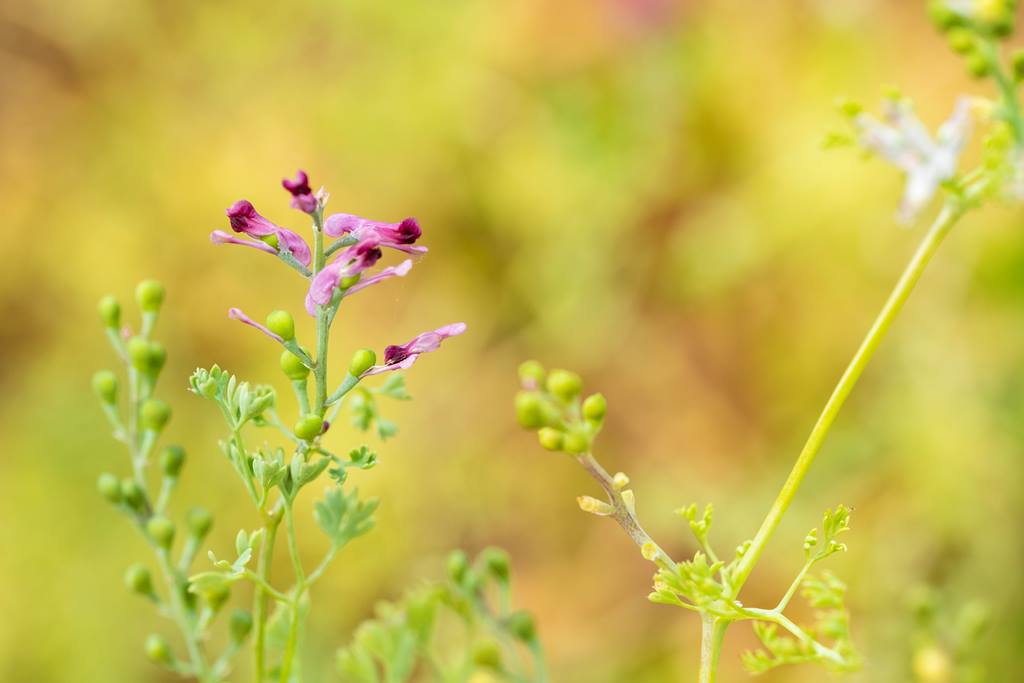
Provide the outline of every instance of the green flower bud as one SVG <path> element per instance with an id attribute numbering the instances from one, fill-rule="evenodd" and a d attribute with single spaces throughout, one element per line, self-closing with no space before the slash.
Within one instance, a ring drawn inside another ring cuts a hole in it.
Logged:
<path id="1" fill-rule="evenodd" d="M 276 310 L 267 315 L 266 321 L 266 325 L 273 333 L 279 335 L 284 341 L 289 341 L 295 339 L 295 329 L 294 320 L 291 314 L 283 310 Z"/>
<path id="2" fill-rule="evenodd" d="M 146 639 L 144 647 L 146 656 L 155 663 L 164 664 L 171 664 L 172 657 L 169 645 L 164 638 L 156 634 L 152 634 Z"/>
<path id="3" fill-rule="evenodd" d="M 211 513 L 203 507 L 194 507 L 187 512 L 186 517 L 186 524 L 191 536 L 201 539 L 207 535 L 211 528 L 213 523 L 213 519 Z"/>
<path id="4" fill-rule="evenodd" d="M 154 516 L 147 521 L 146 526 L 147 532 L 158 545 L 165 549 L 169 549 L 173 543 L 175 532 L 175 526 L 169 519 L 159 516 Z"/>
<path id="5" fill-rule="evenodd" d="M 126 349 L 132 365 L 136 370 L 145 371 L 150 367 L 150 345 L 148 340 L 140 336 L 135 336 L 128 340 L 126 344 Z"/>
<path id="6" fill-rule="evenodd" d="M 522 427 L 528 429 L 537 429 L 547 424 L 544 402 L 540 395 L 536 392 L 532 391 L 519 391 L 515 398 L 515 407 L 517 420 Z"/>
<path id="7" fill-rule="evenodd" d="M 1011 57 L 1011 66 L 1014 78 L 1018 81 L 1024 81 L 1024 50 L 1016 50 Z"/>
<path id="8" fill-rule="evenodd" d="M 550 451 L 558 451 L 562 450 L 564 442 L 564 436 L 563 432 L 557 429 L 549 427 L 545 427 L 538 431 L 538 439 L 542 447 Z"/>
<path id="9" fill-rule="evenodd" d="M 160 455 L 160 462 L 161 468 L 164 474 L 169 477 L 177 477 L 179 474 L 184 464 L 186 456 L 186 452 L 181 446 L 175 445 L 171 445 L 164 448 Z"/>
<path id="10" fill-rule="evenodd" d="M 964 55 L 971 53 L 975 50 L 975 38 L 971 31 L 961 28 L 957 28 L 950 31 L 948 35 L 949 43 L 954 52 Z"/>
<path id="11" fill-rule="evenodd" d="M 217 612 L 227 602 L 230 597 L 230 583 L 226 582 L 216 584 L 203 592 L 201 596 L 213 612 Z"/>
<path id="12" fill-rule="evenodd" d="M 285 375 L 291 380 L 296 381 L 305 379 L 309 373 L 309 369 L 302 362 L 300 358 L 286 349 L 280 356 L 280 366 Z"/>
<path id="13" fill-rule="evenodd" d="M 509 561 L 509 556 L 505 551 L 499 548 L 489 548 L 483 551 L 482 556 L 483 563 L 487 570 L 494 578 L 503 583 L 508 582 L 510 574 Z"/>
<path id="14" fill-rule="evenodd" d="M 968 72 L 973 78 L 980 79 L 990 75 L 992 66 L 990 61 L 985 55 L 978 53 L 972 53 L 966 57 L 966 63 Z"/>
<path id="15" fill-rule="evenodd" d="M 121 496 L 134 510 L 141 510 L 145 507 L 146 499 L 144 491 L 134 479 L 127 478 L 120 481 L 120 490 Z"/>
<path id="16" fill-rule="evenodd" d="M 374 351 L 367 348 L 356 350 L 352 357 L 348 370 L 351 375 L 358 377 L 364 373 L 376 363 L 376 355 Z"/>
<path id="17" fill-rule="evenodd" d="M 142 406 L 140 412 L 140 418 L 142 426 L 147 430 L 156 431 L 161 431 L 171 417 L 171 408 L 167 403 L 159 399 L 151 398 L 145 401 Z"/>
<path id="18" fill-rule="evenodd" d="M 455 550 L 449 554 L 447 562 L 447 569 L 449 577 L 456 583 L 461 583 L 465 577 L 469 569 L 469 562 L 468 558 L 464 552 L 460 550 Z"/>
<path id="19" fill-rule="evenodd" d="M 604 396 L 600 393 L 596 393 L 587 397 L 584 401 L 582 407 L 582 411 L 584 418 L 595 422 L 599 422 L 603 420 L 607 411 L 607 402 Z"/>
<path id="20" fill-rule="evenodd" d="M 579 375 L 570 371 L 564 370 L 554 370 L 548 375 L 547 382 L 547 390 L 563 401 L 569 401 L 579 394 L 582 389 L 582 381 Z"/>
<path id="21" fill-rule="evenodd" d="M 579 454 L 587 452 L 590 448 L 590 440 L 584 435 L 577 432 L 567 432 L 564 438 L 563 448 L 567 453 Z"/>
<path id="22" fill-rule="evenodd" d="M 92 384 L 94 391 L 101 401 L 107 404 L 116 404 L 118 385 L 118 381 L 116 376 L 112 371 L 103 370 L 95 373 L 92 379 Z"/>
<path id="23" fill-rule="evenodd" d="M 159 342 L 150 340 L 149 344 L 146 371 L 154 375 L 158 374 L 165 364 L 167 357 L 167 353 L 165 347 Z"/>
<path id="24" fill-rule="evenodd" d="M 97 483 L 97 489 L 104 498 L 111 503 L 116 504 L 122 502 L 122 492 L 121 485 L 115 475 L 108 473 L 104 473 L 99 476 Z"/>
<path id="25" fill-rule="evenodd" d="M 154 280 L 145 280 L 138 285 L 135 291 L 136 300 L 141 310 L 145 312 L 157 312 L 162 304 L 165 293 L 164 287 L 158 282 Z"/>
<path id="26" fill-rule="evenodd" d="M 934 24 L 940 31 L 945 32 L 955 27 L 963 25 L 963 17 L 948 7 L 945 0 L 930 0 L 928 10 L 931 19 Z"/>
<path id="27" fill-rule="evenodd" d="M 472 659 L 475 664 L 480 667 L 495 670 L 500 670 L 502 665 L 502 656 L 500 648 L 493 640 L 488 640 L 477 643 L 474 647 L 472 653 Z"/>
<path id="28" fill-rule="evenodd" d="M 296 436 L 303 440 L 310 441 L 314 439 L 322 432 L 323 426 L 323 420 L 319 416 L 313 415 L 305 415 L 295 425 L 293 430 Z"/>
<path id="29" fill-rule="evenodd" d="M 536 629 L 534 619 L 528 612 L 522 611 L 511 613 L 505 620 L 505 626 L 509 632 L 517 638 L 524 642 L 529 643 L 534 641 L 536 637 Z"/>
<path id="30" fill-rule="evenodd" d="M 246 610 L 238 609 L 231 614 L 229 621 L 229 629 L 232 640 L 238 644 L 243 642 L 251 630 L 253 624 L 253 620 L 250 614 Z"/>
<path id="31" fill-rule="evenodd" d="M 146 567 L 140 564 L 135 564 L 127 568 L 124 579 L 126 584 L 129 589 L 138 594 L 147 596 L 153 594 L 153 587 L 150 572 Z"/>
<path id="32" fill-rule="evenodd" d="M 521 382 L 524 386 L 533 388 L 543 386 L 546 373 L 541 363 L 535 360 L 528 360 L 519 365 L 518 371 L 518 375 Z"/>
<path id="33" fill-rule="evenodd" d="M 117 329 L 120 325 L 121 310 L 119 302 L 111 295 L 107 295 L 100 299 L 98 306 L 98 313 L 105 327 Z"/>

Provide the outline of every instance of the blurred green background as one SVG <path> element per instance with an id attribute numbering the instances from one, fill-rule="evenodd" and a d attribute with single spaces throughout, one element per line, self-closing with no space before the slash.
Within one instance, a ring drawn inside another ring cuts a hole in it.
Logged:
<path id="1" fill-rule="evenodd" d="M 225 316 L 234 304 L 258 318 L 276 307 L 300 313 L 303 290 L 293 273 L 254 251 L 212 246 L 207 233 L 226 226 L 223 208 L 244 196 L 276 223 L 305 228 L 277 182 L 300 166 L 332 193 L 330 208 L 388 220 L 417 215 L 431 251 L 405 280 L 388 283 L 346 302 L 334 344 L 338 358 L 361 346 L 382 347 L 443 323 L 465 319 L 471 331 L 420 362 L 408 376 L 414 402 L 384 406 L 403 431 L 380 448 L 381 466 L 355 480 L 383 500 L 377 530 L 348 549 L 315 591 L 309 680 L 331 680 L 331 655 L 374 606 L 421 577 L 440 576 L 446 550 L 500 544 L 512 553 L 516 600 L 536 613 L 556 681 L 574 683 L 693 681 L 699 624 L 690 614 L 646 602 L 652 570 L 615 524 L 580 513 L 573 498 L 596 488 L 569 459 L 542 452 L 514 423 L 511 407 L 517 362 L 527 357 L 578 370 L 612 405 L 598 457 L 632 477 L 642 518 L 654 536 L 678 556 L 694 551 L 676 506 L 714 501 L 718 545 L 728 549 L 754 533 L 824 400 L 921 235 L 893 220 L 902 185 L 896 172 L 851 151 L 823 151 L 820 138 L 839 123 L 832 99 L 845 94 L 874 106 L 884 83 L 901 84 L 932 126 L 945 117 L 956 93 L 986 91 L 969 81 L 916 2 L 821 0 L 674 2 L 670 0 L 487 0 L 318 2 L 10 0 L 0 8 L 0 223 L 6 254 L 0 277 L 0 681 L 19 683 L 173 680 L 143 660 L 141 641 L 152 630 L 172 631 L 122 585 L 122 570 L 149 550 L 94 491 L 98 472 L 129 468 L 88 388 L 92 370 L 114 363 L 95 316 L 95 301 L 109 291 L 127 300 L 138 279 L 157 276 L 170 288 L 159 334 L 171 352 L 161 391 L 177 411 L 167 433 L 191 452 L 176 506 L 202 502 L 218 515 L 210 547 L 226 555 L 237 527 L 255 525 L 241 488 L 217 449 L 221 416 L 184 390 L 190 370 L 217 362 L 250 380 L 281 382 L 275 347 Z M 843 413 L 808 481 L 744 593 L 747 603 L 774 603 L 802 561 L 801 540 L 826 507 L 842 502 L 855 507 L 849 552 L 829 563 L 849 584 L 855 636 L 868 665 L 850 681 L 907 681 L 916 638 L 907 598 L 915 584 L 932 585 L 953 612 L 981 600 L 993 619 L 979 653 L 992 681 L 1016 680 L 1024 637 L 1021 443 L 1024 436 L 1024 245 L 1019 210 L 992 208 L 972 216 L 952 234 Z M 737 655 L 754 641 L 742 624 L 727 639 L 723 680 L 743 680 Z M 822 670 L 803 666 L 765 675 L 763 681 L 821 681 Z M 304 551 L 315 561 L 324 545 L 305 510 Z M 361 435 L 338 428 L 334 445 L 359 444 Z"/>

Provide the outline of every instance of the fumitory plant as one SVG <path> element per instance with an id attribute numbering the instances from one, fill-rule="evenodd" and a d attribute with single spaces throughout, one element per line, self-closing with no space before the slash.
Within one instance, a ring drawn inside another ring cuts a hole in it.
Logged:
<path id="1" fill-rule="evenodd" d="M 712 507 L 688 506 L 678 510 L 695 537 L 698 549 L 690 559 L 675 560 L 643 529 L 637 515 L 636 497 L 626 473 L 609 474 L 595 456 L 594 446 L 608 407 L 601 393 L 582 398 L 582 378 L 566 369 L 547 372 L 537 361 L 527 361 L 519 369 L 522 389 L 516 398 L 517 419 L 526 428 L 536 431 L 543 448 L 568 454 L 602 487 L 605 498 L 579 497 L 582 510 L 615 520 L 656 567 L 650 601 L 697 612 L 703 621 L 699 681 L 715 682 L 724 635 L 731 624 L 748 620 L 763 647 L 742 656 L 745 666 L 755 674 L 788 663 L 817 662 L 835 671 L 855 669 L 860 661 L 851 640 L 848 613 L 844 606 L 845 585 L 830 573 L 816 573 L 817 564 L 846 548 L 841 538 L 849 527 L 850 509 L 841 505 L 825 512 L 821 525 L 808 533 L 803 542 L 804 565 L 773 607 L 757 607 L 746 604 L 740 594 L 816 458 L 838 413 L 945 236 L 967 214 L 991 199 L 1019 200 L 1024 194 L 1024 121 L 1016 87 L 1024 77 L 1024 50 L 1013 53 L 1007 66 L 1001 44 L 1012 32 L 1016 2 L 1009 0 L 937 0 L 929 4 L 933 20 L 964 60 L 971 75 L 994 82 L 994 97 L 960 97 L 951 116 L 933 136 L 915 115 L 910 101 L 898 93 L 889 93 L 881 120 L 846 101 L 840 106 L 850 124 L 848 132 L 831 135 L 830 142 L 856 144 L 894 164 L 906 177 L 906 188 L 898 217 L 910 222 L 928 208 L 936 194 L 944 197 L 940 210 L 826 403 L 792 469 L 755 535 L 728 554 L 716 552 L 711 542 Z M 974 124 L 984 128 L 982 161 L 970 170 L 959 169 L 960 157 Z M 786 616 L 787 608 L 798 593 L 814 607 L 814 623 L 801 625 Z"/>
<path id="2" fill-rule="evenodd" d="M 375 376 L 410 368 L 422 354 L 437 350 L 443 341 L 466 331 L 463 323 L 449 324 L 384 350 L 382 363 L 371 349 L 356 349 L 340 373 L 330 373 L 330 334 L 342 301 L 374 284 L 410 272 L 412 260 L 374 271 L 386 248 L 417 256 L 427 249 L 416 244 L 422 232 L 415 218 L 387 224 L 341 213 L 325 216 L 326 192 L 312 192 L 306 174 L 300 171 L 296 179 L 282 181 L 294 207 L 312 220 L 312 243 L 261 216 L 249 201 L 238 201 L 226 211 L 233 233 L 214 231 L 212 242 L 244 245 L 274 256 L 305 279 L 305 312 L 315 320 L 315 338 L 308 347 L 300 343 L 291 313 L 281 310 L 268 313 L 265 326 L 232 307 L 229 316 L 257 329 L 282 348 L 279 363 L 293 390 L 297 417 L 285 420 L 274 387 L 243 382 L 217 365 L 193 372 L 188 389 L 217 406 L 228 428 L 219 448 L 238 476 L 255 512 L 255 528 L 238 530 L 231 556 L 222 558 L 209 551 L 209 566 L 192 569 L 213 521 L 209 511 L 195 507 L 185 515 L 183 535 L 167 510 L 183 467 L 186 453 L 179 446 L 166 446 L 157 456 L 158 473 L 151 464 L 171 410 L 154 392 L 167 355 L 163 346 L 152 338 L 165 290 L 153 280 L 141 283 L 135 294 L 143 315 L 137 331 L 123 323 L 119 303 L 111 296 L 100 301 L 99 311 L 112 346 L 125 367 L 127 396 L 120 396 L 118 376 L 108 370 L 97 373 L 92 382 L 117 439 L 126 445 L 132 466 L 129 476 L 101 475 L 99 491 L 133 522 L 155 553 L 161 587 L 144 564 L 131 566 L 125 576 L 131 589 L 151 600 L 177 627 L 184 649 L 175 653 L 164 636 L 151 635 L 144 647 L 151 660 L 203 683 L 219 683 L 228 674 L 232 660 L 247 638 L 251 641 L 253 681 L 301 681 L 299 649 L 311 591 L 339 550 L 372 528 L 377 501 L 360 499 L 357 490 L 346 486 L 349 470 L 373 468 L 378 457 L 366 444 L 339 451 L 329 441 L 329 431 L 347 397 L 355 426 L 376 431 L 382 439 L 395 435 L 396 425 L 380 416 L 378 398 L 409 399 L 402 375 L 393 373 L 375 387 L 366 381 Z M 301 492 L 319 479 L 329 482 L 322 499 L 315 503 L 314 519 L 328 539 L 322 559 L 311 567 L 303 561 L 296 532 L 294 505 Z M 229 643 L 221 654 L 211 652 L 209 635 L 234 586 L 245 581 L 254 586 L 251 612 L 239 609 L 228 618 Z M 293 574 L 288 578 L 272 575 L 273 557 L 283 534 Z M 455 606 L 464 615 L 482 615 L 484 605 L 466 585 Z M 503 634 L 525 618 L 508 615 L 505 602 L 502 615 L 493 615 L 496 632 Z M 507 563 L 492 559 L 489 565 L 507 586 Z M 288 448 L 273 445 L 262 433 L 278 434 Z M 518 631 L 521 640 L 533 644 L 533 637 Z"/>

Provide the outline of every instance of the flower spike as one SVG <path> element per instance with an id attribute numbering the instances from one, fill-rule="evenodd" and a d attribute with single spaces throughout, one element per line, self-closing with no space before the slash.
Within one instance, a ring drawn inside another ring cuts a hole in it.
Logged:
<path id="1" fill-rule="evenodd" d="M 360 378 L 366 377 L 394 370 L 407 369 L 413 365 L 421 354 L 439 349 L 442 340 L 462 334 L 468 329 L 465 323 L 459 322 L 447 325 L 432 331 L 425 332 L 403 345 L 391 345 L 385 348 L 384 361 L 383 365 L 374 365 L 361 374 Z"/>

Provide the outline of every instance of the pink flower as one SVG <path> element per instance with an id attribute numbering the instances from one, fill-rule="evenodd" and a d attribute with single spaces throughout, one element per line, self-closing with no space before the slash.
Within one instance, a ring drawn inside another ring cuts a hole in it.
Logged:
<path id="1" fill-rule="evenodd" d="M 308 175 L 304 171 L 298 170 L 295 180 L 290 180 L 286 178 L 282 180 L 282 185 L 292 196 L 291 206 L 306 213 L 313 213 L 317 208 L 318 202 L 311 189 L 308 179 Z"/>
<path id="2" fill-rule="evenodd" d="M 331 237 L 340 237 L 348 234 L 359 240 L 374 239 L 381 245 L 414 254 L 420 254 L 427 251 L 426 247 L 412 245 L 422 236 L 422 231 L 416 219 L 411 217 L 397 223 L 391 223 L 372 221 L 350 214 L 337 213 L 327 217 L 324 226 L 324 233 Z"/>
<path id="3" fill-rule="evenodd" d="M 450 337 L 459 335 L 465 332 L 467 328 L 465 323 L 460 322 L 447 325 L 432 331 L 422 333 L 404 345 L 393 345 L 386 347 L 384 357 L 384 364 L 374 366 L 362 373 L 361 378 L 399 369 L 407 369 L 413 365 L 421 354 L 438 349 L 442 341 Z"/>
<path id="4" fill-rule="evenodd" d="M 270 253 L 278 254 L 278 250 L 285 250 L 304 266 L 308 267 L 311 261 L 311 252 L 309 246 L 298 234 L 274 224 L 258 213 L 248 200 L 239 200 L 226 210 L 232 230 L 256 239 L 270 247 Z M 244 244 L 268 251 L 262 247 L 242 240 L 228 240 L 217 238 L 216 234 L 211 236 L 212 241 Z"/>
<path id="5" fill-rule="evenodd" d="M 234 320 L 238 320 L 244 324 L 254 327 L 268 336 L 280 343 L 284 342 L 283 338 L 273 332 L 263 325 L 248 317 L 244 312 L 237 308 L 229 308 L 228 317 Z"/>
<path id="6" fill-rule="evenodd" d="M 343 280 L 357 276 L 375 264 L 383 254 L 374 240 L 367 240 L 342 251 L 334 261 L 323 268 L 312 280 L 305 302 L 305 306 L 310 315 L 316 315 L 316 305 L 327 305 L 331 300 L 336 289 L 342 284 Z"/>

